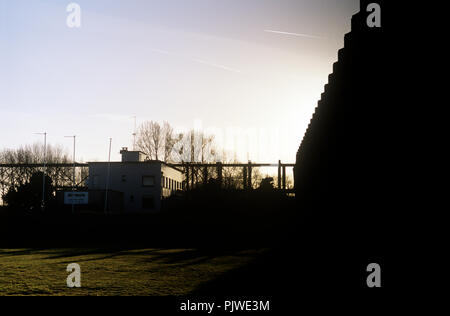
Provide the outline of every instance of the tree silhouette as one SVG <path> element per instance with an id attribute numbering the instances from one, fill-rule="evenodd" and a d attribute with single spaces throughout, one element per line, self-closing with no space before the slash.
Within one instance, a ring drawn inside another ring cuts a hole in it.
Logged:
<path id="1" fill-rule="evenodd" d="M 263 191 L 269 191 L 274 190 L 274 181 L 273 177 L 267 177 L 263 179 L 262 179 L 260 183 L 259 189 Z"/>
<path id="2" fill-rule="evenodd" d="M 4 149 L 0 150 L 0 164 L 40 164 L 44 163 L 44 152 L 43 145 L 39 143 L 35 143 L 31 145 L 25 145 L 15 149 Z M 17 187 L 29 182 L 32 175 L 36 172 L 40 171 L 42 167 L 36 166 L 37 167 L 21 168 L 11 168 L 10 172 L 0 173 L 0 195 L 4 195 L 13 187 Z M 70 162 L 69 154 L 60 146 L 55 146 L 48 143 L 45 158 L 45 163 L 50 164 L 66 164 Z M 48 175 L 53 179 L 60 179 L 59 186 L 70 186 L 73 180 L 61 180 L 66 173 L 72 173 L 67 171 L 68 167 L 58 166 L 47 166 L 46 173 Z"/>
<path id="3" fill-rule="evenodd" d="M 138 136 L 136 144 L 138 150 L 142 151 L 144 153 L 152 160 L 160 160 L 166 162 L 172 162 L 172 155 L 175 144 L 180 140 L 181 136 L 176 134 L 171 126 L 168 122 L 164 122 L 162 125 L 154 121 L 146 121 L 140 125 L 138 132 Z"/>
<path id="4" fill-rule="evenodd" d="M 36 172 L 31 176 L 29 181 L 16 187 L 11 187 L 8 191 L 3 197 L 3 199 L 8 206 L 13 209 L 19 209 L 29 211 L 35 211 L 40 209 L 42 204 L 42 198 L 43 172 Z M 45 180 L 45 200 L 46 206 L 54 201 L 54 189 L 52 181 L 50 177 L 46 175 Z"/>

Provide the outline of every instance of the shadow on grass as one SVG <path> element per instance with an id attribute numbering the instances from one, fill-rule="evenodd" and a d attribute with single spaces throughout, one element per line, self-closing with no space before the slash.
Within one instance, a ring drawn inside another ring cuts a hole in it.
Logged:
<path id="1" fill-rule="evenodd" d="M 176 265 L 181 267 L 200 264 L 208 262 L 218 258 L 228 257 L 241 258 L 253 258 L 259 255 L 263 251 L 256 249 L 249 249 L 245 248 L 241 249 L 214 249 L 210 248 L 184 249 L 159 248 L 151 249 L 129 248 L 105 248 L 83 249 L 79 248 L 65 249 L 56 249 L 41 248 L 37 249 L 9 250 L 11 251 L 0 250 L 0 257 L 15 256 L 40 255 L 45 256 L 42 260 L 69 259 L 60 263 L 70 263 L 74 261 L 69 258 L 79 257 L 76 262 L 81 262 L 98 261 L 128 256 L 141 257 L 144 262 L 157 262 L 163 264 Z"/>
<path id="2" fill-rule="evenodd" d="M 10 249 L 12 250 L 6 249 L 0 249 L 0 257 L 13 256 L 31 255 L 34 253 L 48 249 L 46 248 L 30 248 L 28 249 L 16 249 L 18 250 Z"/>

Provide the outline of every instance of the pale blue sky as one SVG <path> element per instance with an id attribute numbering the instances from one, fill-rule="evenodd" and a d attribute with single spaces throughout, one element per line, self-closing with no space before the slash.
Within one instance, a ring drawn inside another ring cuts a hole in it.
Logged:
<path id="1" fill-rule="evenodd" d="M 138 124 L 144 120 L 166 120 L 180 130 L 200 125 L 218 134 L 219 145 L 238 152 L 238 158 L 262 162 L 295 161 L 295 154 L 337 56 L 337 50 L 343 46 L 343 35 L 350 30 L 350 17 L 359 10 L 359 0 L 101 0 L 77 0 L 82 9 L 81 28 L 68 28 L 66 6 L 72 1 L 60 0 L 0 0 L 0 149 L 12 148 L 42 140 L 34 132 L 48 132 L 48 143 L 64 145 L 71 154 L 71 140 L 64 135 L 77 135 L 77 160 L 103 160 L 107 158 L 108 138 L 113 137 L 113 160 L 119 160 L 120 147 L 132 145 L 133 115 L 137 116 Z M 271 32 L 267 30 L 309 35 L 300 36 Z M 246 138 L 246 142 L 235 141 Z"/>

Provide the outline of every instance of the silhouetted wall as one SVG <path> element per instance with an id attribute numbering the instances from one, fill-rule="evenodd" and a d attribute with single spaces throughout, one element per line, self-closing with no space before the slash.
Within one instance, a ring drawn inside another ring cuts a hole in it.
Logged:
<path id="1" fill-rule="evenodd" d="M 389 88 L 386 84 L 389 71 L 384 63 L 388 49 L 385 44 L 383 33 L 385 28 L 371 28 L 365 23 L 369 14 L 366 10 L 368 3 L 377 2 L 383 7 L 383 1 L 361 1 L 361 12 L 352 17 L 352 31 L 345 35 L 344 48 L 338 51 L 338 60 L 333 66 L 333 73 L 329 75 L 329 79 L 297 154 L 295 172 L 295 181 L 296 195 L 302 205 L 319 210 L 327 217 L 335 213 L 337 217 L 350 216 L 352 220 L 370 211 L 378 212 L 386 207 L 383 202 L 388 195 L 392 194 L 391 187 L 395 177 L 391 172 L 391 158 L 393 146 L 394 128 L 390 119 L 390 108 L 396 105 L 389 103 Z"/>
<path id="2" fill-rule="evenodd" d="M 297 153 L 295 171 L 295 186 L 298 211 L 302 218 L 303 225 L 300 229 L 304 243 L 309 248 L 308 256 L 316 258 L 309 268 L 316 270 L 311 282 L 327 282 L 326 267 L 320 265 L 332 262 L 340 273 L 340 283 L 365 286 L 364 272 L 368 263 L 375 262 L 385 266 L 397 253 L 396 245 L 401 242 L 400 235 L 402 230 L 404 215 L 409 211 L 404 207 L 400 192 L 405 181 L 401 151 L 402 141 L 400 133 L 403 105 L 396 96 L 406 92 L 396 88 L 395 82 L 403 78 L 395 76 L 395 63 L 387 33 L 390 29 L 392 21 L 389 12 L 389 3 L 385 1 L 365 1 L 361 2 L 361 11 L 352 17 L 352 31 L 345 35 L 344 46 L 338 53 L 338 57 L 320 100 Z M 367 5 L 374 2 L 381 5 L 381 28 L 370 28 L 367 23 Z"/>

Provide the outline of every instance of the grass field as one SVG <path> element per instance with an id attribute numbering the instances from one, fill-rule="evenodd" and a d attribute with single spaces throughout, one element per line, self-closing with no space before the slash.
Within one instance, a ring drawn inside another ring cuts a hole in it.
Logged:
<path id="1" fill-rule="evenodd" d="M 215 251 L 194 249 L 0 249 L 0 296 L 7 295 L 103 295 L 142 295 L 146 296 L 187 295 L 200 286 L 219 277 L 225 273 L 245 265 L 265 253 L 264 249 L 228 251 L 220 250 Z M 78 263 L 81 268 L 81 288 L 67 288 L 66 279 L 69 274 L 65 269 L 69 263 Z"/>

